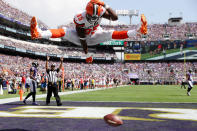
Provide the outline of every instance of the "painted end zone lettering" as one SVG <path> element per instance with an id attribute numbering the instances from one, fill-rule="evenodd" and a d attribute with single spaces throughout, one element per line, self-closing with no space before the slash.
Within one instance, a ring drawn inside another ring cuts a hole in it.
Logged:
<path id="1" fill-rule="evenodd" d="M 60 107 L 50 106 L 19 106 L 19 107 L 7 109 L 10 110 L 10 109 L 13 111 L 0 111 L 0 117 L 18 117 L 33 118 L 59 118 L 90 119 L 103 119 L 104 116 L 111 113 L 118 115 L 119 115 L 122 120 L 127 120 L 148 121 L 166 121 L 166 119 L 182 120 L 197 121 L 197 109 L 189 109 L 169 108 L 154 108 L 124 107 L 85 107 L 65 106 Z M 141 111 L 155 111 L 158 113 L 151 113 L 147 115 L 142 117 L 132 116 L 132 113 L 127 116 L 121 116 L 121 112 L 123 112 L 126 110 L 131 112 L 136 110 Z"/>

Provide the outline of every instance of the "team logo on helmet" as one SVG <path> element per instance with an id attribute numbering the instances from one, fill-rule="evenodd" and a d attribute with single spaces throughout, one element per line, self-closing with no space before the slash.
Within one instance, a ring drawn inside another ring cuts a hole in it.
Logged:
<path id="1" fill-rule="evenodd" d="M 99 17 L 101 17 L 102 7 L 102 6 L 89 2 L 86 7 L 86 14 L 88 21 L 92 23 L 98 21 Z"/>

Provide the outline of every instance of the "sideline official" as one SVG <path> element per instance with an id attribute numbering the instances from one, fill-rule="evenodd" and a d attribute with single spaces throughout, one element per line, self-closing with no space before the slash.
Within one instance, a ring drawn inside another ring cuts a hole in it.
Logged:
<path id="1" fill-rule="evenodd" d="M 57 103 L 57 106 L 61 106 L 62 104 L 60 98 L 58 94 L 58 88 L 57 79 L 57 75 L 62 67 L 63 59 L 63 57 L 60 58 L 61 62 L 60 66 L 58 67 L 60 68 L 55 69 L 55 65 L 53 64 L 51 65 L 51 69 L 48 69 L 48 62 L 50 58 L 51 57 L 47 56 L 46 67 L 46 71 L 48 75 L 48 88 L 47 92 L 46 105 L 49 105 L 50 103 L 50 99 L 52 95 L 52 93 L 53 93 Z"/>

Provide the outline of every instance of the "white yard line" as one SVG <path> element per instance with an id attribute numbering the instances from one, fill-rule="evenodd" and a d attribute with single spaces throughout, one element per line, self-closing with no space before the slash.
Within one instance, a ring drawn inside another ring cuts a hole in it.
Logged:
<path id="1" fill-rule="evenodd" d="M 111 89 L 116 87 L 111 87 L 113 88 L 99 88 L 93 89 L 79 90 L 75 91 L 61 92 L 57 93 L 60 95 L 66 95 L 80 93 L 88 92 L 100 90 Z M 0 104 L 4 104 L 12 102 L 20 101 L 20 97 L 13 97 L 15 98 L 10 98 L 0 99 Z M 41 98 L 46 98 L 47 94 L 44 94 L 40 95 L 36 95 L 36 99 Z M 24 99 L 26 96 L 23 96 Z M 122 85 L 121 87 L 123 87 Z M 29 100 L 31 100 L 30 98 Z"/>
<path id="2" fill-rule="evenodd" d="M 66 102 L 72 102 L 87 103 L 92 103 L 90 102 L 95 103 L 110 103 L 108 102 L 113 103 L 138 103 L 142 104 L 153 103 L 160 104 L 161 103 L 161 104 L 163 103 L 166 104 L 164 103 L 169 104 L 173 104 L 171 103 L 178 104 L 188 104 L 186 103 L 193 104 L 191 103 L 196 104 L 197 102 L 144 102 L 132 101 L 63 101 Z M 51 100 L 54 101 L 56 100 Z"/>

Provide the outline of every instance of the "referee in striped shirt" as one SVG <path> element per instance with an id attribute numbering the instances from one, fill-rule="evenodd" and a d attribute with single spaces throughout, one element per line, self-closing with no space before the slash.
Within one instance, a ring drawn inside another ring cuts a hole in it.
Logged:
<path id="1" fill-rule="evenodd" d="M 60 66 L 58 67 L 60 68 L 55 69 L 55 65 L 53 64 L 51 65 L 51 69 L 48 69 L 48 62 L 50 58 L 51 57 L 47 56 L 46 67 L 46 71 L 48 75 L 48 88 L 47 92 L 46 105 L 49 105 L 50 103 L 50 99 L 52 95 L 52 93 L 53 93 L 57 103 L 57 106 L 61 106 L 62 104 L 59 96 L 58 93 L 57 77 L 58 72 L 59 72 L 62 67 L 63 59 L 63 57 L 60 58 L 61 62 Z"/>

